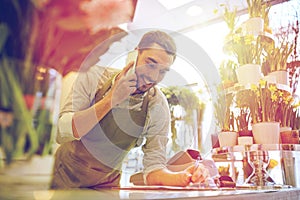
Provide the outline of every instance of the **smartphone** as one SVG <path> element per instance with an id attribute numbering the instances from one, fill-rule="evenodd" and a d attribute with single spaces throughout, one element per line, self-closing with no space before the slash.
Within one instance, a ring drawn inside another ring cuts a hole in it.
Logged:
<path id="1" fill-rule="evenodd" d="M 138 54 L 138 50 L 132 50 L 134 51 L 130 51 L 128 54 L 126 61 L 126 65 L 133 61 L 134 61 L 134 65 L 130 68 L 126 74 L 127 75 L 135 73 L 136 65 Z"/>

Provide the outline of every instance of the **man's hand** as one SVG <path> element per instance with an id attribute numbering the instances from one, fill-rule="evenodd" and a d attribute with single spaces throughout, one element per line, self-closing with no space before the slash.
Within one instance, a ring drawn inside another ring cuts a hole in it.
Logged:
<path id="1" fill-rule="evenodd" d="M 205 166 L 200 163 L 198 165 L 192 164 L 184 170 L 182 171 L 177 172 L 173 172 L 167 169 L 163 169 L 155 171 L 152 172 L 148 174 L 147 179 L 147 184 L 150 185 L 156 185 L 173 186 L 177 186 L 184 187 L 190 185 L 190 183 L 204 183 L 210 176 L 209 171 Z"/>
<path id="2" fill-rule="evenodd" d="M 129 97 L 136 89 L 137 82 L 137 78 L 136 75 L 132 69 L 134 62 L 130 62 L 121 72 L 116 79 L 114 84 L 112 87 L 111 92 L 110 90 L 112 97 L 112 105 L 114 106 L 119 104 Z"/>
<path id="3" fill-rule="evenodd" d="M 205 182 L 206 179 L 210 177 L 209 171 L 203 164 L 199 163 L 197 164 L 199 165 L 193 165 L 189 167 L 184 171 L 186 171 L 191 174 L 192 174 L 191 181 L 193 183 L 201 183 Z"/>
<path id="4" fill-rule="evenodd" d="M 161 169 L 152 172 L 148 174 L 147 179 L 147 185 L 158 185 L 171 186 L 175 186 L 184 187 L 189 185 L 190 184 L 192 175 L 188 172 L 187 171 L 173 172 L 167 169 Z"/>

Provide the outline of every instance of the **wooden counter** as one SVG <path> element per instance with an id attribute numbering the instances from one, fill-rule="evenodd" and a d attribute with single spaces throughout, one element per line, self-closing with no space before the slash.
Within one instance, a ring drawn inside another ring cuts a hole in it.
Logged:
<path id="1" fill-rule="evenodd" d="M 181 188 L 169 187 L 158 187 L 138 188 L 140 187 L 133 188 L 129 187 L 125 188 L 102 189 L 96 190 L 87 189 L 61 190 L 47 190 L 50 176 L 11 176 L 0 174 L 0 200 L 4 199 L 37 200 L 70 200 L 68 199 L 77 200 L 108 200 L 115 199 L 113 200 L 136 199 L 186 199 L 221 199 L 264 200 L 274 199 L 296 200 L 300 200 L 300 188 L 268 189 L 263 190 L 247 189 L 220 189 L 216 188 L 211 190 L 199 189 L 194 188 L 193 190 Z"/>
<path id="2" fill-rule="evenodd" d="M 163 190 L 119 190 L 113 189 L 109 190 L 107 189 L 103 190 L 82 190 L 60 191 L 40 191 L 41 195 L 50 194 L 49 199 L 54 200 L 68 199 L 77 200 L 86 199 L 90 200 L 97 199 L 97 200 L 102 199 L 106 200 L 117 199 L 115 200 L 124 199 L 185 199 L 183 200 L 192 199 L 214 199 L 221 200 L 219 199 L 234 200 L 238 199 L 241 200 L 251 200 L 255 199 L 264 200 L 274 199 L 296 200 L 300 200 L 300 189 L 292 189 L 270 190 L 245 190 L 203 191 L 197 191 Z M 36 199 L 42 199 L 38 197 L 38 192 L 36 192 Z"/>

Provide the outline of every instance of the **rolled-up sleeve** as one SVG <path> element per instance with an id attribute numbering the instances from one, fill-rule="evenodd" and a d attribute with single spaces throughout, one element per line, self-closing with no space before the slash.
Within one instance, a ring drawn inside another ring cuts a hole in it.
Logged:
<path id="1" fill-rule="evenodd" d="M 142 148 L 144 153 L 143 166 L 144 164 L 144 175 L 145 177 L 152 171 L 164 168 L 166 167 L 166 148 L 168 141 L 168 136 L 170 125 L 170 113 L 167 101 L 164 96 L 158 88 L 156 94 L 153 98 L 149 103 L 148 111 L 145 128 L 146 128 L 145 132 L 146 141 Z"/>
<path id="2" fill-rule="evenodd" d="M 75 140 L 75 138 L 73 135 L 72 124 L 72 120 L 74 113 L 72 112 L 68 112 L 70 113 L 66 113 L 59 118 L 58 123 L 58 132 L 57 137 L 56 139 L 59 144 L 69 141 Z"/>
<path id="3" fill-rule="evenodd" d="M 58 126 L 56 140 L 58 144 L 77 139 L 73 135 L 72 125 L 72 121 L 74 113 L 88 108 L 94 103 L 94 99 L 97 88 L 98 88 L 115 73 L 116 69 L 110 69 L 106 67 L 94 66 L 86 72 L 79 72 L 77 78 L 73 84 L 71 89 L 65 101 L 66 102 L 62 102 L 62 106 L 60 112 L 58 122 Z"/>

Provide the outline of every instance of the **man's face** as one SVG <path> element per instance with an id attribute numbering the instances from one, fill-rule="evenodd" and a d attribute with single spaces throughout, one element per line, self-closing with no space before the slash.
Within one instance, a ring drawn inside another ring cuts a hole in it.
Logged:
<path id="1" fill-rule="evenodd" d="M 137 88 L 138 92 L 145 92 L 158 83 L 163 79 L 165 75 L 170 69 L 170 67 L 173 62 L 173 56 L 169 54 L 164 50 L 157 44 L 153 44 L 150 48 L 139 51 L 136 68 L 137 80 Z"/>

